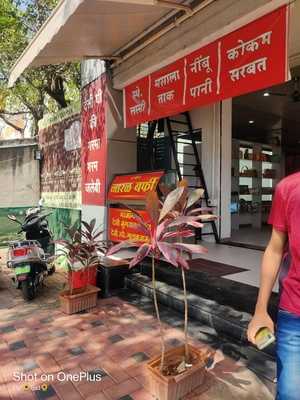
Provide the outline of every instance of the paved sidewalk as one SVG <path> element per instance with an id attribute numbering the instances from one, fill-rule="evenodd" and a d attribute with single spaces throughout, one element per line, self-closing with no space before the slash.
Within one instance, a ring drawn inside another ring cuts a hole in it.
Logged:
<path id="1" fill-rule="evenodd" d="M 69 400 L 154 400 L 150 393 L 145 373 L 145 363 L 151 357 L 159 353 L 160 343 L 156 321 L 150 308 L 148 312 L 127 300 L 117 297 L 98 301 L 97 308 L 90 312 L 67 316 L 59 310 L 58 294 L 62 287 L 62 276 L 57 273 L 47 279 L 47 285 L 37 299 L 30 303 L 25 303 L 17 290 L 13 288 L 8 276 L 8 271 L 4 266 L 0 274 L 0 400 L 54 399 Z M 188 396 L 185 400 L 272 400 L 273 396 L 268 388 L 257 377 L 240 362 L 226 356 L 218 349 L 213 365 L 207 374 L 206 384 L 200 390 Z M 183 338 L 182 330 L 165 323 L 165 328 L 168 347 L 181 343 Z M 83 372 L 88 373 L 89 381 L 85 378 L 80 381 L 60 381 L 66 377 L 74 377 Z M 16 380 L 26 376 L 37 379 L 26 384 Z M 41 386 L 46 373 L 51 381 L 46 382 L 47 386 Z M 198 340 L 190 339 L 197 346 L 202 345 Z M 141 302 L 148 302 L 151 308 L 149 299 L 141 298 Z M 102 378 L 100 382 L 95 381 L 100 374 Z"/>

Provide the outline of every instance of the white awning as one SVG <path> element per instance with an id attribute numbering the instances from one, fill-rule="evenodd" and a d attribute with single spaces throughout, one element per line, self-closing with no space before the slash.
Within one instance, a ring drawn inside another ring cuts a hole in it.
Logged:
<path id="1" fill-rule="evenodd" d="M 121 48 L 157 22 L 173 8 L 182 7 L 183 0 L 73 0 L 61 0 L 45 23 L 21 56 L 11 71 L 9 82 L 9 86 L 13 85 L 26 68 L 52 64 L 56 64 L 86 58 L 111 57 Z"/>

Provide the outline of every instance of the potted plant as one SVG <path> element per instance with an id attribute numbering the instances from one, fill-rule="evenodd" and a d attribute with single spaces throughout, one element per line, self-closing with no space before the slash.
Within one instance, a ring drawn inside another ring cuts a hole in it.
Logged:
<path id="1" fill-rule="evenodd" d="M 211 354 L 207 351 L 195 348 L 188 343 L 188 307 L 185 277 L 185 270 L 189 269 L 187 258 L 191 258 L 193 253 L 202 254 L 208 251 L 201 245 L 183 243 L 182 239 L 194 236 L 194 228 L 203 228 L 202 220 L 216 218 L 206 209 L 194 207 L 204 192 L 200 188 L 188 195 L 187 184 L 181 181 L 178 188 L 168 193 L 164 202 L 160 202 L 156 192 L 149 193 L 146 200 L 146 208 L 151 220 L 150 228 L 136 211 L 130 208 L 134 215 L 140 230 L 150 237 L 150 243 L 139 244 L 128 241 L 124 241 L 111 247 L 107 254 L 112 254 L 126 247 L 138 247 L 129 265 L 130 268 L 142 261 L 145 257 L 150 256 L 152 260 L 152 276 L 153 296 L 157 319 L 159 324 L 161 341 L 161 354 L 148 362 L 147 368 L 153 395 L 160 400 L 178 400 L 203 383 L 206 363 Z M 160 318 L 156 290 L 155 263 L 162 255 L 172 266 L 181 268 L 183 281 L 185 312 L 185 345 L 165 351 L 164 330 Z"/>
<path id="2" fill-rule="evenodd" d="M 64 256 L 64 264 L 67 270 L 69 289 L 65 290 L 60 293 L 60 299 L 63 312 L 71 314 L 95 307 L 97 302 L 97 296 L 100 289 L 95 286 L 96 282 L 96 274 L 99 263 L 99 256 L 105 254 L 107 249 L 104 241 L 99 240 L 104 231 L 95 230 L 96 220 L 94 219 L 89 223 L 82 221 L 82 228 L 78 228 L 74 225 L 71 229 L 66 227 L 66 231 L 70 238 L 69 240 L 58 240 L 54 242 L 63 246 L 58 250 L 58 257 Z"/>

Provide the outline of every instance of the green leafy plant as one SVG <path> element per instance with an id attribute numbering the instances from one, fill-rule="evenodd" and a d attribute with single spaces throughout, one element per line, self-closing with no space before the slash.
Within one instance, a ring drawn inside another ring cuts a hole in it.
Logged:
<path id="1" fill-rule="evenodd" d="M 190 363 L 187 340 L 188 316 L 188 308 L 186 288 L 185 270 L 189 269 L 188 259 L 191 259 L 193 254 L 203 254 L 208 250 L 200 245 L 183 243 L 182 239 L 194 236 L 194 228 L 203 228 L 202 220 L 215 218 L 207 208 L 195 208 L 195 204 L 199 201 L 203 193 L 203 189 L 195 190 L 189 196 L 188 193 L 186 182 L 180 182 L 179 187 L 169 192 L 163 202 L 160 201 L 156 192 L 150 192 L 147 197 L 146 202 L 146 209 L 150 217 L 151 221 L 150 227 L 147 225 L 138 212 L 127 206 L 133 214 L 137 223 L 139 229 L 150 238 L 149 243 L 141 244 L 129 241 L 123 241 L 111 247 L 106 255 L 110 255 L 124 248 L 136 247 L 137 249 L 129 265 L 130 268 L 141 262 L 145 257 L 150 256 L 152 260 L 152 277 L 153 295 L 155 308 L 160 330 L 161 342 L 161 360 L 160 371 L 164 374 L 169 374 L 164 364 L 165 354 L 164 330 L 160 318 L 156 290 L 155 261 L 162 256 L 174 267 L 181 267 L 185 301 L 185 341 L 186 339 L 184 365 L 181 372 L 187 368 Z"/>
<path id="2" fill-rule="evenodd" d="M 65 226 L 65 230 L 70 238 L 69 240 L 63 239 L 54 242 L 62 246 L 57 253 L 59 258 L 62 254 L 65 258 L 65 263 L 69 276 L 71 276 L 70 283 L 70 294 L 73 294 L 72 277 L 73 272 L 82 271 L 87 273 L 87 283 L 89 280 L 90 269 L 99 266 L 99 256 L 104 255 L 107 250 L 107 242 L 99 239 L 103 234 L 103 230 L 96 229 L 96 219 L 92 219 L 90 223 L 82 221 L 82 225 L 79 229 L 76 224 L 70 228 Z"/>

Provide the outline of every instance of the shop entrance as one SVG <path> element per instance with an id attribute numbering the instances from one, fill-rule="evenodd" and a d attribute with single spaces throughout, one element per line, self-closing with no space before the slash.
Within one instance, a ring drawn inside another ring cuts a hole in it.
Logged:
<path id="1" fill-rule="evenodd" d="M 137 131 L 137 165 L 138 171 L 151 171 L 160 169 L 167 170 L 174 170 L 177 176 L 178 180 L 184 179 L 187 183 L 189 189 L 192 190 L 199 188 L 203 188 L 203 194 L 201 202 L 201 206 L 206 208 L 211 206 L 211 202 L 201 161 L 202 132 L 201 128 L 194 129 L 192 123 L 189 112 L 184 112 L 177 115 L 149 122 L 138 126 Z M 202 240 L 204 236 L 211 236 L 215 242 L 219 243 L 219 236 L 216 224 L 214 220 L 208 220 L 203 222 L 205 228 L 196 230 L 195 238 L 196 242 Z"/>
<path id="2" fill-rule="evenodd" d="M 233 99 L 232 119 L 233 124 L 232 139 L 231 193 L 231 237 L 228 242 L 236 245 L 260 249 L 264 249 L 270 237 L 271 229 L 267 222 L 270 211 L 275 188 L 278 183 L 283 177 L 300 170 L 300 70 L 294 71 L 292 81 L 264 90 Z"/>

